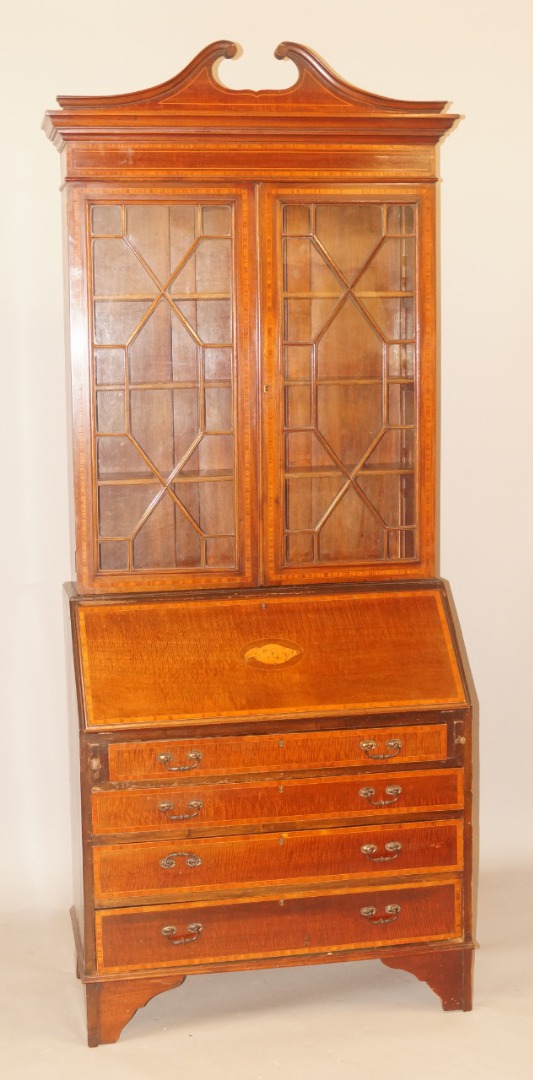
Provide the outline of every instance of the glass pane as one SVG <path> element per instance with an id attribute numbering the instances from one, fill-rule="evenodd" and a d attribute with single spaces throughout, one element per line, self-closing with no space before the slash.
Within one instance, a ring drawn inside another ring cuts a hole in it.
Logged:
<path id="1" fill-rule="evenodd" d="M 226 349 L 208 348 L 204 350 L 204 378 L 209 381 L 226 380 L 230 380 L 232 373 L 232 353 L 231 349 Z"/>
<path id="2" fill-rule="evenodd" d="M 109 571 L 124 570 L 128 570 L 129 564 L 129 543 L 126 541 L 109 541 L 107 542 L 101 542 L 99 546 L 99 561 L 100 569 Z"/>
<path id="3" fill-rule="evenodd" d="M 123 296 L 129 298 L 154 298 L 158 293 L 158 287 L 139 258 L 122 239 L 96 239 L 93 244 L 93 281 L 95 296 L 110 297 Z"/>
<path id="4" fill-rule="evenodd" d="M 178 390 L 151 390 L 131 391 L 130 398 L 131 434 L 137 444 L 157 469 L 166 478 L 199 437 L 200 431 L 198 394 L 196 389 L 183 388 Z"/>
<path id="5" fill-rule="evenodd" d="M 99 391 L 96 396 L 96 408 L 97 432 L 118 433 L 125 433 L 126 429 L 125 404 L 125 396 L 124 392 L 108 391 Z"/>
<path id="6" fill-rule="evenodd" d="M 306 235 L 310 233 L 311 229 L 311 220 L 310 207 L 303 205 L 287 205 L 284 209 L 284 229 L 285 233 L 295 235 Z"/>
<path id="7" fill-rule="evenodd" d="M 414 234 L 415 230 L 415 206 L 400 204 L 398 205 L 392 205 L 387 207 L 387 232 L 392 235 L 396 234 L 403 235 Z"/>
<path id="8" fill-rule="evenodd" d="M 388 390 L 388 399 L 387 420 L 390 425 L 414 425 L 415 421 L 415 388 L 413 383 L 389 383 Z"/>
<path id="9" fill-rule="evenodd" d="M 311 375 L 312 353 L 312 348 L 309 346 L 294 345 L 285 349 L 285 367 L 286 377 L 288 380 L 297 379 L 310 379 Z"/>
<path id="10" fill-rule="evenodd" d="M 124 384 L 125 354 L 123 349 L 95 349 L 95 380 L 97 385 L 116 384 Z"/>
<path id="11" fill-rule="evenodd" d="M 366 459 L 366 467 L 375 467 L 386 466 L 390 469 L 414 468 L 414 430 L 389 429 L 384 431 L 375 447 Z"/>
<path id="12" fill-rule="evenodd" d="M 234 441 L 234 331 L 233 208 L 227 204 L 194 202 L 149 204 L 141 202 L 94 205 L 91 210 L 91 253 L 93 304 L 93 361 L 95 376 L 95 429 L 98 491 L 97 508 L 100 569 L 107 570 L 235 567 L 238 547 Z"/>
<path id="13" fill-rule="evenodd" d="M 231 207 L 227 206 L 212 205 L 212 206 L 203 206 L 201 215 L 202 231 L 203 235 L 215 235 L 228 236 L 232 234 L 232 212 Z"/>
<path id="14" fill-rule="evenodd" d="M 383 224 L 382 209 L 379 205 L 351 204 L 332 204 L 317 205 L 315 213 L 316 231 L 317 240 L 323 247 L 332 261 L 347 281 L 351 282 L 370 257 L 383 235 Z"/>
<path id="15" fill-rule="evenodd" d="M 180 482 L 173 486 L 175 493 L 180 501 L 190 513 L 193 520 L 199 525 L 202 532 L 207 536 L 222 534 L 232 536 L 235 531 L 235 517 L 233 499 L 233 488 L 231 482 L 223 479 L 213 481 L 206 481 L 196 484 Z"/>
<path id="16" fill-rule="evenodd" d="M 412 291 L 414 287 L 414 257 L 415 253 L 414 239 L 403 240 L 397 239 L 385 239 L 371 260 L 366 270 L 359 278 L 356 288 L 356 295 L 360 295 L 366 291 Z"/>
<path id="17" fill-rule="evenodd" d="M 132 545 L 134 569 L 160 568 L 176 565 L 176 558 L 174 528 L 176 508 L 171 498 L 166 493 L 158 502 L 143 522 L 133 539 Z"/>
<path id="18" fill-rule="evenodd" d="M 286 434 L 286 464 L 288 469 L 317 468 L 326 469 L 330 471 L 339 471 L 334 458 L 315 431 L 297 431 Z"/>
<path id="19" fill-rule="evenodd" d="M 230 568 L 236 566 L 235 542 L 233 537 L 216 537 L 206 539 L 206 562 L 207 566 L 212 567 Z"/>
<path id="20" fill-rule="evenodd" d="M 142 519 L 148 512 L 154 500 L 162 494 L 162 488 L 156 484 L 139 484 L 130 486 L 126 484 L 114 484 L 109 486 L 100 486 L 99 495 L 99 513 L 100 533 L 101 537 L 117 538 L 118 537 L 129 538 Z"/>
<path id="21" fill-rule="evenodd" d="M 324 253 L 314 245 L 311 239 L 303 238 L 289 238 L 284 241 L 285 250 L 284 255 L 285 279 L 284 288 L 287 293 L 294 294 L 311 292 L 316 295 L 323 291 L 337 299 L 343 291 L 343 283 L 328 263 Z"/>
<path id="22" fill-rule="evenodd" d="M 94 320 L 95 344 L 102 345 L 127 345 L 141 326 L 151 307 L 150 302 L 130 301 L 94 301 Z"/>
<path id="23" fill-rule="evenodd" d="M 379 383 L 364 383 L 352 385 L 348 384 L 319 385 L 317 391 L 317 427 L 327 444 L 348 471 L 354 468 L 379 434 L 383 425 L 383 412 L 382 389 Z"/>
<path id="24" fill-rule="evenodd" d="M 312 563 L 314 559 L 314 534 L 304 533 L 288 534 L 286 544 L 286 560 L 288 564 Z"/>
<path id="25" fill-rule="evenodd" d="M 198 381 L 199 351 L 197 342 L 170 305 L 163 299 L 152 312 L 128 349 L 129 370 L 131 382 L 148 384 L 187 381 Z"/>
<path id="26" fill-rule="evenodd" d="M 127 239 L 139 256 L 149 266 L 162 287 L 186 258 L 195 242 L 198 232 L 198 208 L 194 205 L 177 205 L 173 206 L 140 204 L 126 207 Z"/>
<path id="27" fill-rule="evenodd" d="M 102 205 L 92 207 L 91 222 L 92 231 L 93 235 L 122 235 L 122 210 L 121 206 L 111 205 L 108 206 Z"/>
<path id="28" fill-rule="evenodd" d="M 196 568 L 202 566 L 202 539 L 199 531 L 167 492 L 158 503 L 151 514 L 146 518 L 133 541 L 133 569 Z"/>
<path id="29" fill-rule="evenodd" d="M 184 468 L 184 473 L 197 472 L 204 476 L 210 473 L 218 475 L 222 472 L 233 472 L 234 461 L 233 442 L 233 436 L 217 434 L 204 434 L 201 439 L 197 448 L 189 457 Z"/>
<path id="30" fill-rule="evenodd" d="M 337 472 L 329 475 L 289 477 L 286 484 L 286 506 L 288 529 L 294 533 L 303 530 L 314 530 L 318 529 L 323 518 L 338 497 L 344 486 L 344 478 Z"/>
<path id="31" fill-rule="evenodd" d="M 97 475 L 99 480 L 127 480 L 136 481 L 146 479 L 154 479 L 154 475 L 139 449 L 129 437 L 111 437 L 99 436 L 97 440 Z"/>
<path id="32" fill-rule="evenodd" d="M 294 429 L 310 427 L 312 420 L 312 408 L 311 391 L 309 386 L 287 386 L 285 390 L 285 411 L 287 427 Z"/>
<path id="33" fill-rule="evenodd" d="M 414 338 L 415 331 L 414 310 L 414 299 L 410 297 L 394 297 L 378 296 L 370 297 L 364 294 L 364 299 L 361 300 L 362 304 L 378 331 L 386 341 L 409 340 Z"/>
<path id="34" fill-rule="evenodd" d="M 230 293 L 232 266 L 232 250 L 231 239 L 201 239 L 180 270 L 175 277 L 170 288 L 170 295 L 176 295 Z"/>
<path id="35" fill-rule="evenodd" d="M 415 454 L 417 411 L 416 386 L 416 271 L 415 208 L 410 204 L 332 202 L 284 205 L 282 217 L 281 259 L 284 294 L 282 305 L 283 328 L 285 517 L 285 559 L 289 565 L 411 558 L 416 546 L 416 495 Z"/>
<path id="36" fill-rule="evenodd" d="M 368 502 L 377 513 L 387 527 L 395 527 L 402 525 L 413 525 L 413 501 L 412 497 L 413 485 L 412 475 L 406 475 L 390 473 L 383 473 L 378 475 L 360 475 L 358 482 L 359 486 L 367 498 Z"/>
<path id="37" fill-rule="evenodd" d="M 232 428 L 232 393 L 230 388 L 219 387 L 213 388 L 207 387 L 204 392 L 205 410 L 205 420 L 204 425 L 206 431 L 226 431 L 231 432 Z"/>
<path id="38" fill-rule="evenodd" d="M 360 377 L 373 376 L 379 379 L 382 375 L 383 359 L 383 345 L 379 334 L 360 308 L 348 299 L 338 310 L 334 319 L 320 340 L 317 349 L 319 378 Z"/>
<path id="39" fill-rule="evenodd" d="M 384 554 L 384 534 L 382 526 L 353 488 L 350 487 L 336 506 L 321 529 L 319 535 L 319 557 L 322 562 L 347 561 L 351 562 L 363 559 L 382 559 Z"/>
<path id="40" fill-rule="evenodd" d="M 387 347 L 388 369 L 388 374 L 390 378 L 399 377 L 414 379 L 416 366 L 416 351 L 414 345 L 404 344 L 399 345 L 390 345 Z"/>

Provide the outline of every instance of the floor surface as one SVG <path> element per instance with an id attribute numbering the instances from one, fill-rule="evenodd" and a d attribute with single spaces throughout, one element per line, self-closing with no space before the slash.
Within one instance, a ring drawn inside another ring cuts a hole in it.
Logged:
<path id="1" fill-rule="evenodd" d="M 373 962 L 190 977 L 180 988 L 155 998 L 130 1021 L 116 1045 L 86 1048 L 83 992 L 73 973 L 73 951 L 68 915 L 18 914 L 0 916 L 0 1056 L 2 1075 L 7 1080 L 139 1080 L 225 1080 L 314 1080 L 319 1077 L 333 1080 L 445 1080 L 491 1080 L 533 1080 L 533 867 L 528 879 L 516 868 L 487 870 L 481 875 L 475 981 L 475 1011 L 444 1013 L 437 997 L 414 977 Z"/>

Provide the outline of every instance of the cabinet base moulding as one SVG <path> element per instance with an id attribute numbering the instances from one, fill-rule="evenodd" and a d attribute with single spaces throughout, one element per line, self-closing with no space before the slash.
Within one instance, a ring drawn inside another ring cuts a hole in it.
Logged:
<path id="1" fill-rule="evenodd" d="M 387 966 L 408 972 L 427 984 L 441 1000 L 443 1011 L 470 1011 L 472 1007 L 473 946 L 457 947 L 436 947 L 421 953 L 403 950 L 398 953 L 376 956 L 376 951 L 365 951 L 356 955 L 338 955 L 320 958 L 320 963 L 378 959 Z M 140 976 L 93 981 L 80 976 L 85 985 L 87 1018 L 88 1046 L 93 1047 L 103 1044 L 116 1042 L 124 1028 L 138 1010 L 159 994 L 180 987 L 188 976 L 182 974 L 145 976 Z M 232 964 L 232 970 L 249 970 L 270 967 L 285 967 L 317 964 L 317 958 L 311 957 L 304 959 L 283 958 L 279 961 L 267 963 L 259 961 L 243 964 Z M 209 971 L 227 970 L 212 965 Z M 192 974 L 206 973 L 197 969 Z"/>

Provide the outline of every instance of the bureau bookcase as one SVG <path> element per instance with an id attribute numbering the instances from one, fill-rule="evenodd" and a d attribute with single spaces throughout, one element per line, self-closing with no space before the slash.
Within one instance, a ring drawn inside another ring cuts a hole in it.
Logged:
<path id="1" fill-rule="evenodd" d="M 191 974 L 375 958 L 427 981 L 447 1009 L 471 1008 L 472 932 L 472 705 L 452 609 L 435 564 L 436 388 L 435 204 L 437 144 L 456 121 L 441 102 L 405 102 L 366 93 L 341 81 L 307 48 L 284 42 L 275 54 L 296 64 L 297 80 L 288 90 L 233 91 L 219 82 L 216 63 L 237 53 L 225 40 L 208 47 L 178 76 L 150 90 L 103 98 L 60 97 L 44 128 L 61 153 L 67 253 L 77 583 L 66 587 L 73 643 L 76 724 L 74 818 L 76 880 L 73 914 L 78 974 L 86 987 L 89 1045 L 114 1041 L 138 1007 Z"/>

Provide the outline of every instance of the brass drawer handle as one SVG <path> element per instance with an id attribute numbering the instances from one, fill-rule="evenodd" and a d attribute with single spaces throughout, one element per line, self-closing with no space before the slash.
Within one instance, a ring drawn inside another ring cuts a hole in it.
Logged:
<path id="1" fill-rule="evenodd" d="M 385 908 L 385 917 L 377 917 L 377 909 L 372 906 L 367 906 L 360 909 L 360 914 L 374 925 L 389 923 L 396 920 L 401 910 L 400 904 L 388 904 Z"/>
<path id="2" fill-rule="evenodd" d="M 166 816 L 168 821 L 179 821 L 190 820 L 198 815 L 203 806 L 203 803 L 199 801 L 190 801 L 187 805 L 191 812 L 183 814 L 171 814 L 175 804 L 171 801 L 159 803 L 157 809 Z"/>
<path id="3" fill-rule="evenodd" d="M 377 800 L 373 801 L 373 797 L 376 793 L 374 788 L 370 787 L 365 787 L 359 790 L 360 796 L 367 799 L 372 807 L 384 807 L 394 804 L 398 799 L 403 789 L 398 785 L 388 785 L 385 789 L 385 794 L 391 796 L 391 798 L 384 800 Z"/>
<path id="4" fill-rule="evenodd" d="M 203 925 L 199 923 L 192 923 L 187 928 L 187 935 L 176 939 L 174 936 L 177 932 L 177 928 L 174 926 L 166 926 L 161 929 L 161 934 L 173 945 L 189 944 L 196 941 L 203 930 Z"/>
<path id="5" fill-rule="evenodd" d="M 389 852 L 392 854 L 377 856 L 378 846 L 372 843 L 361 846 L 360 851 L 369 858 L 373 862 L 391 861 L 397 858 L 402 848 L 402 844 L 398 841 L 390 841 L 385 844 L 385 851 Z"/>
<path id="6" fill-rule="evenodd" d="M 188 752 L 186 759 L 192 764 L 176 765 L 169 765 L 173 760 L 173 753 L 164 753 L 158 754 L 156 759 L 167 771 L 176 772 L 189 771 L 196 768 L 199 764 L 203 757 L 202 752 L 196 750 Z"/>
<path id="7" fill-rule="evenodd" d="M 373 753 L 378 744 L 373 740 L 364 740 L 360 742 L 360 747 L 365 753 L 367 757 L 373 760 L 385 760 L 397 756 L 402 748 L 402 744 L 401 740 L 397 738 L 387 740 L 386 745 L 391 752 L 385 753 Z"/>
<path id="8" fill-rule="evenodd" d="M 190 867 L 195 867 L 200 866 L 202 861 L 201 858 L 194 854 L 183 851 L 169 853 L 165 858 L 161 859 L 159 864 L 161 868 L 169 869 L 174 868 L 177 863 L 177 859 L 182 858 L 186 859 L 186 865 Z"/>

